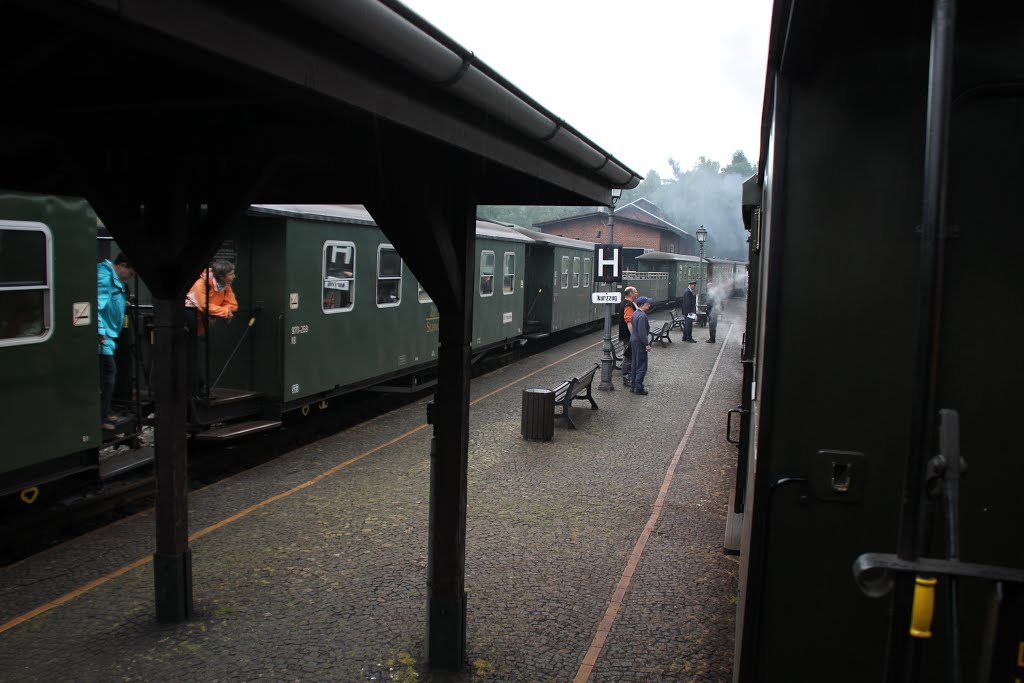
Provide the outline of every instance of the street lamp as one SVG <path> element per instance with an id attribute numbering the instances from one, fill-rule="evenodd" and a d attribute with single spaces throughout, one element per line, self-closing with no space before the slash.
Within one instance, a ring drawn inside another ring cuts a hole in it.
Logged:
<path id="1" fill-rule="evenodd" d="M 614 366 L 614 360 L 612 356 L 611 325 L 613 304 L 605 304 L 603 352 L 601 362 L 601 379 L 598 389 L 602 391 L 613 391 L 612 374 Z M 622 188 L 611 188 L 611 202 L 608 212 L 608 244 L 614 244 L 614 208 L 622 193 Z M 611 291 L 613 284 L 609 282 L 606 286 L 606 291 Z"/>
<path id="2" fill-rule="evenodd" d="M 696 237 L 698 241 L 700 249 L 700 256 L 698 276 L 698 304 L 701 297 L 701 293 L 706 285 L 706 281 L 704 277 L 704 245 L 708 236 L 708 232 L 702 224 L 696 232 Z"/>

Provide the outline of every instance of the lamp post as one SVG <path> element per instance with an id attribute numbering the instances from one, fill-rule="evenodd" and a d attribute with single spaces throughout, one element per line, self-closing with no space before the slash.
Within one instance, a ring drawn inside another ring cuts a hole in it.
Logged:
<path id="1" fill-rule="evenodd" d="M 614 386 L 612 382 L 612 373 L 614 366 L 614 360 L 612 356 L 611 325 L 613 304 L 605 304 L 603 352 L 601 362 L 601 379 L 598 389 L 602 391 L 614 391 Z M 611 188 L 611 202 L 608 213 L 608 244 L 614 244 L 614 208 L 622 192 L 622 188 Z M 606 286 L 606 291 L 612 291 L 613 285 L 610 281 Z"/>
<path id="2" fill-rule="evenodd" d="M 698 281 L 697 304 L 699 305 L 704 287 L 706 287 L 706 280 L 704 276 L 704 246 L 708 236 L 708 232 L 702 224 L 696 232 L 696 236 L 700 247 L 700 256 L 698 276 Z"/>

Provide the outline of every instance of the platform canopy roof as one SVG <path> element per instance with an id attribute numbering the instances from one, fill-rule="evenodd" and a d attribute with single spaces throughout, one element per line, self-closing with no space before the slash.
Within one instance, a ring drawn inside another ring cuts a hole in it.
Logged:
<path id="1" fill-rule="evenodd" d="M 0 4 L 0 54 L 4 68 L 4 107 L 0 108 L 0 186 L 19 190 L 84 195 L 101 179 L 121 178 L 121 185 L 144 182 L 147 172 L 188 147 L 196 184 L 226 168 L 273 168 L 273 178 L 255 200 L 266 203 L 358 203 L 379 178 L 382 145 L 406 145 L 420 173 L 444 174 L 453 157 L 474 167 L 475 195 L 481 204 L 608 204 L 610 187 L 634 188 L 639 176 L 409 9 L 394 0 L 281 0 L 264 2 L 181 0 L 13 0 Z"/>

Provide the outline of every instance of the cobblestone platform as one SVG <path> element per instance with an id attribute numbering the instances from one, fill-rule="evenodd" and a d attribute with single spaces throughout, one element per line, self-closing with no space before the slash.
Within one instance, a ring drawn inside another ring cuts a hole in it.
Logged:
<path id="1" fill-rule="evenodd" d="M 725 412 L 739 403 L 741 302 L 731 302 L 718 328 L 719 344 L 705 344 L 707 329 L 695 328 L 698 344 L 675 343 L 651 350 L 647 397 L 623 391 L 617 372 L 615 392 L 594 392 L 599 411 L 582 403 L 573 409 L 578 431 L 557 425 L 553 442 L 524 442 L 519 433 L 521 389 L 554 386 L 600 358 L 600 333 L 591 334 L 474 380 L 471 415 L 467 542 L 468 666 L 458 677 L 428 673 L 424 663 L 429 433 L 423 400 L 203 489 L 190 496 L 196 616 L 184 625 L 158 625 L 153 615 L 153 513 L 136 515 L 0 571 L 0 680 L 123 681 L 232 680 L 331 681 L 725 681 L 731 678 L 737 563 L 722 551 L 728 496 L 734 481 L 735 449 L 725 441 Z"/>

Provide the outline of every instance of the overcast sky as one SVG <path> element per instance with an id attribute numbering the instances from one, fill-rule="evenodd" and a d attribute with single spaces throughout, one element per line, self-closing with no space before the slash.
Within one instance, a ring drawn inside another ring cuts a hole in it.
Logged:
<path id="1" fill-rule="evenodd" d="M 613 2 L 606 0 L 401 0 L 555 114 L 643 176 L 652 168 L 664 177 L 671 175 L 667 161 L 672 156 L 687 170 L 703 155 L 727 165 L 734 151 L 741 148 L 752 162 L 758 158 L 760 121 L 771 13 L 771 0 L 638 0 Z"/>

